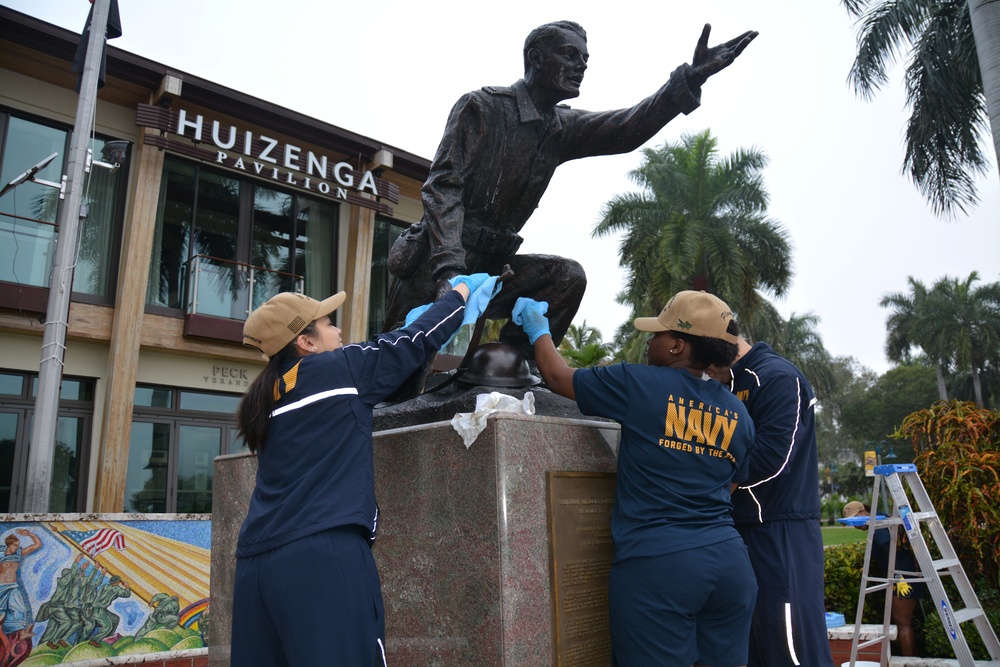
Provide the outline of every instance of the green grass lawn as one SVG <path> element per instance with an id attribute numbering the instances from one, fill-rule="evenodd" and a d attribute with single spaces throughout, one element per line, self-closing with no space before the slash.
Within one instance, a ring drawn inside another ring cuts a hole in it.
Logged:
<path id="1" fill-rule="evenodd" d="M 824 547 L 855 542 L 864 542 L 866 537 L 866 532 L 852 527 L 838 524 L 834 526 L 825 525 L 821 526 Z"/>

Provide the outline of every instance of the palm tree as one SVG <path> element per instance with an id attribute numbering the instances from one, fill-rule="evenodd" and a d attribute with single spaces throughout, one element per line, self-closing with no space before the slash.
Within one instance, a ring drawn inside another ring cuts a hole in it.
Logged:
<path id="1" fill-rule="evenodd" d="M 840 0 L 848 12 L 859 20 L 857 55 L 848 79 L 859 96 L 869 100 L 888 81 L 887 70 L 901 53 L 908 52 L 905 80 L 906 98 L 912 114 L 907 122 L 904 167 L 937 215 L 951 216 L 979 203 L 974 177 L 987 171 L 988 164 L 981 142 L 987 128 L 986 106 L 974 32 L 967 0 Z M 977 30 L 989 30 L 990 19 L 1000 22 L 998 3 L 983 0 L 971 0 L 970 4 L 977 6 Z M 992 55 L 994 65 L 1000 59 L 994 31 Z M 1000 123 L 993 132 L 1000 132 Z"/>
<path id="2" fill-rule="evenodd" d="M 987 108 L 990 116 L 995 150 L 998 162 L 1000 165 L 1000 4 L 992 0 L 969 0 L 970 22 L 975 39 Z"/>
<path id="3" fill-rule="evenodd" d="M 913 348 L 920 348 L 935 365 L 939 397 L 942 401 L 948 398 L 944 375 L 944 370 L 949 358 L 946 348 L 942 346 L 939 334 L 939 319 L 928 315 L 929 311 L 933 312 L 929 291 L 923 282 L 908 276 L 909 294 L 897 292 L 884 295 L 880 302 L 880 307 L 892 309 L 886 321 L 887 337 L 885 348 L 886 355 L 893 362 L 905 362 L 911 360 Z"/>
<path id="4" fill-rule="evenodd" d="M 585 368 L 603 365 L 611 356 L 611 352 L 603 342 L 601 333 L 597 328 L 588 326 L 585 319 L 581 325 L 571 324 L 565 336 L 559 346 L 559 352 L 573 368 Z"/>
<path id="5" fill-rule="evenodd" d="M 780 337 L 770 344 L 780 354 L 796 365 L 809 380 L 817 396 L 822 400 L 830 396 L 836 388 L 832 357 L 826 349 L 816 328 L 821 319 L 811 311 L 801 315 L 793 312 L 784 323 Z"/>
<path id="6" fill-rule="evenodd" d="M 764 300 L 753 312 L 752 317 L 740 317 L 738 324 L 742 335 L 750 342 L 764 341 L 773 345 L 773 341 L 780 341 L 784 336 L 787 323 L 776 308 L 770 301 Z"/>
<path id="7" fill-rule="evenodd" d="M 605 345 L 598 343 L 588 343 L 582 348 L 562 352 L 562 354 L 572 368 L 589 368 L 606 365 L 609 362 L 611 354 Z"/>
<path id="8" fill-rule="evenodd" d="M 679 143 L 667 143 L 657 149 L 645 149 L 643 163 L 628 175 L 643 191 L 616 196 L 605 205 L 591 236 L 598 237 L 622 232 L 618 262 L 626 271 L 626 285 L 616 300 L 631 307 L 633 317 L 658 312 L 673 294 L 683 289 L 704 289 L 718 295 L 739 314 L 741 322 L 753 322 L 755 313 L 767 302 L 762 292 L 781 297 L 788 288 L 792 273 L 790 246 L 782 226 L 766 217 L 768 198 L 761 175 L 768 159 L 760 150 L 738 150 L 723 160 L 717 157 L 717 142 L 707 130 L 695 135 L 684 135 Z M 617 346 L 629 356 L 636 333 L 625 324 L 616 335 Z"/>
<path id="9" fill-rule="evenodd" d="M 952 358 L 956 367 L 968 368 L 971 374 L 975 399 L 980 405 L 984 405 L 980 371 L 987 362 L 1000 358 L 1000 283 L 990 283 L 977 287 L 973 284 L 980 280 L 978 273 L 974 271 L 964 280 L 946 277 L 936 282 L 932 290 L 932 303 L 940 323 L 937 332 L 940 342 L 952 351 Z"/>
<path id="10" fill-rule="evenodd" d="M 581 325 L 571 324 L 559 346 L 560 352 L 571 350 L 581 349 L 591 342 L 602 343 L 602 335 L 599 329 L 587 325 L 586 320 L 584 320 Z"/>

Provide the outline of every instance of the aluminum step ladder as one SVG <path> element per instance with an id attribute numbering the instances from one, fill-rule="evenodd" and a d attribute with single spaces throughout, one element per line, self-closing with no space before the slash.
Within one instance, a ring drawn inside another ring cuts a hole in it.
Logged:
<path id="1" fill-rule="evenodd" d="M 912 582 L 926 582 L 930 596 L 961 667 L 974 667 L 974 659 L 962 629 L 962 623 L 972 620 L 990 655 L 991 660 L 1000 660 L 1000 643 L 975 593 L 913 464 L 876 465 L 871 508 L 877 508 L 883 478 L 892 500 L 892 514 L 887 517 L 879 517 L 876 510 L 869 519 L 863 572 L 849 664 L 854 667 L 859 649 L 881 643 L 881 665 L 888 665 L 890 646 L 888 635 L 891 619 L 892 590 L 897 574 Z M 886 591 L 882 634 L 859 644 L 860 628 L 866 595 L 882 590 Z M 885 577 L 872 577 L 869 572 L 875 529 L 887 528 L 890 532 L 888 571 Z M 905 531 L 921 572 L 896 571 L 895 564 L 897 529 L 901 525 Z M 961 598 L 962 608 L 958 609 L 948 597 L 941 580 L 942 575 L 951 576 Z M 932 541 L 941 555 L 940 560 L 934 560 L 927 541 Z M 904 480 L 916 504 L 912 506 L 903 485 Z M 926 540 L 920 525 L 927 526 L 931 540 Z"/>

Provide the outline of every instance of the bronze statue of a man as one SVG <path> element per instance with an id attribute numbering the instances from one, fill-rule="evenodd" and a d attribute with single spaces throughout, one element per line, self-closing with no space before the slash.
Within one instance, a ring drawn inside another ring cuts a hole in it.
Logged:
<path id="1" fill-rule="evenodd" d="M 681 64 L 659 90 L 629 109 L 595 112 L 573 109 L 558 103 L 578 96 L 589 56 L 584 29 L 574 22 L 562 21 L 539 26 L 528 35 L 523 48 L 524 78 L 509 87 L 489 86 L 462 96 L 454 106 L 422 191 L 423 219 L 409 229 L 390 254 L 390 267 L 396 277 L 390 292 L 384 330 L 399 326 L 410 309 L 433 300 L 455 275 L 479 272 L 499 275 L 504 264 L 509 264 L 515 275 L 492 301 L 485 314 L 490 319 L 508 318 L 518 295 L 548 302 L 552 340 L 558 345 L 571 324 L 585 292 L 586 278 L 583 268 L 571 259 L 546 255 L 518 255 L 519 232 L 537 206 L 559 164 L 583 157 L 630 152 L 642 145 L 680 112 L 689 113 L 699 106 L 701 86 L 711 76 L 729 65 L 758 34 L 752 30 L 723 44 L 708 48 L 709 24 L 704 27 L 691 64 Z M 501 331 L 500 342 L 514 346 L 529 359 L 534 359 L 533 349 L 521 328 L 510 323 Z M 392 256 L 401 249 L 408 262 Z"/>

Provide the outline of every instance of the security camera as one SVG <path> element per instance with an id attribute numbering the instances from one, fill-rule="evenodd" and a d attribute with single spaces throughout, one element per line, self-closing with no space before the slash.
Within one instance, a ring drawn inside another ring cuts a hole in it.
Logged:
<path id="1" fill-rule="evenodd" d="M 102 152 L 102 156 L 104 160 L 118 166 L 124 161 L 128 150 L 129 142 L 125 140 L 112 140 L 105 142 Z"/>

